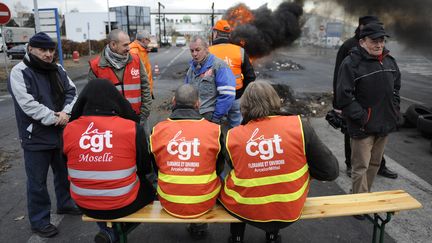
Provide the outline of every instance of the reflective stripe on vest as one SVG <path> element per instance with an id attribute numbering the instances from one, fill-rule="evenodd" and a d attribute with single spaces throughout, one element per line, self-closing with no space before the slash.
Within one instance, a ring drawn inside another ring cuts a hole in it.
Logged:
<path id="1" fill-rule="evenodd" d="M 236 90 L 243 88 L 243 76 L 241 68 L 243 62 L 244 54 L 244 49 L 239 46 L 233 44 L 225 43 L 213 45 L 209 47 L 209 51 L 217 57 L 225 61 L 232 71 L 236 79 Z"/>
<path id="2" fill-rule="evenodd" d="M 77 186 L 73 183 L 71 181 L 70 185 L 70 189 L 75 193 L 82 196 L 102 196 L 113 197 L 125 195 L 132 191 L 132 190 L 139 181 L 138 177 L 137 177 L 134 183 L 130 184 L 130 185 L 118 188 L 112 189 L 89 189 L 81 188 Z"/>
<path id="3" fill-rule="evenodd" d="M 140 114 L 141 102 L 141 88 L 140 65 L 140 60 L 138 56 L 134 54 L 130 54 L 133 60 L 125 66 L 123 75 L 122 82 L 118 79 L 112 68 L 108 66 L 104 67 L 99 66 L 100 56 L 99 56 L 89 61 L 92 70 L 96 77 L 100 78 L 104 78 L 110 80 L 116 87 L 124 97 L 128 100 L 136 114 Z"/>
<path id="4" fill-rule="evenodd" d="M 309 184 L 309 176 L 307 180 L 304 184 L 300 189 L 295 192 L 286 194 L 277 194 L 259 197 L 244 197 L 235 191 L 230 189 L 226 187 L 226 183 L 225 182 L 224 190 L 226 194 L 234 198 L 238 203 L 252 205 L 258 205 L 270 203 L 283 202 L 291 202 L 299 199 L 305 192 L 308 188 Z"/>
<path id="5" fill-rule="evenodd" d="M 216 161 L 221 148 L 220 141 L 221 127 L 204 119 L 196 120 L 174 120 L 168 119 L 159 123 L 154 127 L 152 135 L 150 137 L 150 147 L 151 151 L 154 155 L 158 170 L 158 184 L 157 191 L 162 207 L 170 214 L 177 217 L 186 218 L 195 218 L 209 211 L 214 205 L 221 188 L 220 178 L 216 175 Z"/>
<path id="6" fill-rule="evenodd" d="M 296 180 L 302 177 L 306 173 L 308 172 L 308 166 L 306 163 L 301 169 L 291 173 L 266 177 L 255 178 L 251 179 L 243 179 L 237 178 L 233 170 L 230 171 L 231 178 L 236 186 L 247 187 L 252 187 L 268 185 L 279 183 L 291 182 Z"/>
<path id="7" fill-rule="evenodd" d="M 190 175 L 171 175 L 165 174 L 159 171 L 158 174 L 158 179 L 162 181 L 167 183 L 178 184 L 205 184 L 218 178 L 216 172 L 211 173 L 213 174 L 207 175 L 196 175 L 198 176 Z"/>
<path id="8" fill-rule="evenodd" d="M 188 196 L 172 195 L 164 193 L 158 185 L 157 190 L 157 191 L 160 196 L 166 200 L 167 200 L 173 203 L 186 204 L 195 204 L 205 202 L 212 199 L 217 196 L 220 191 L 221 187 L 219 183 L 219 186 L 214 190 L 211 193 L 197 196 Z"/>
<path id="9" fill-rule="evenodd" d="M 128 169 L 109 171 L 91 171 L 77 170 L 69 168 L 68 169 L 68 173 L 70 177 L 77 179 L 82 179 L 103 180 L 110 180 L 126 178 L 136 172 L 136 166 L 134 166 Z"/>
<path id="10" fill-rule="evenodd" d="M 226 142 L 226 146 L 234 168 L 225 179 L 225 183 L 220 195 L 220 200 L 226 209 L 242 218 L 253 221 L 262 222 L 278 221 L 291 222 L 299 218 L 309 189 L 310 179 L 304 146 L 304 138 L 300 116 L 272 116 L 265 119 L 250 122 L 243 126 L 236 127 L 228 131 Z"/>

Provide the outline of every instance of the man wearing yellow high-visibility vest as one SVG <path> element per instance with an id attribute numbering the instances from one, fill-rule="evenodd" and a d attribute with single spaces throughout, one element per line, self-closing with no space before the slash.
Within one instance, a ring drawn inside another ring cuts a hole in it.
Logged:
<path id="1" fill-rule="evenodd" d="M 333 155 L 322 143 L 316 135 L 309 123 L 301 120 L 300 116 L 280 114 L 281 103 L 278 95 L 270 84 L 262 81 L 255 81 L 247 87 L 241 99 L 240 105 L 245 125 L 240 125 L 228 131 L 226 138 L 226 149 L 229 155 L 229 163 L 233 168 L 226 178 L 220 196 L 220 201 L 229 212 L 244 223 L 232 223 L 230 228 L 231 234 L 230 242 L 243 242 L 245 223 L 258 227 L 266 232 L 266 242 L 282 242 L 278 231 L 299 219 L 308 193 L 311 178 L 328 181 L 336 179 L 339 172 L 337 159 Z"/>
<path id="2" fill-rule="evenodd" d="M 159 123 L 154 127 L 150 140 L 151 151 L 158 169 L 158 181 L 157 192 L 161 204 L 167 213 L 180 218 L 196 218 L 211 210 L 215 204 L 221 188 L 221 183 L 218 175 L 223 169 L 224 159 L 222 151 L 221 132 L 221 126 L 208 121 L 201 116 L 198 110 L 199 106 L 198 91 L 192 85 L 184 84 L 177 89 L 173 101 L 173 111 L 168 119 Z M 200 237 L 205 235 L 207 228 L 207 224 L 192 224 L 188 228 L 193 237 Z"/>

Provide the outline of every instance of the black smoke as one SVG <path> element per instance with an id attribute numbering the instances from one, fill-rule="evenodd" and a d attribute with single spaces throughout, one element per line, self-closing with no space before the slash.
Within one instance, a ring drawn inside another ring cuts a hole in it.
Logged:
<path id="1" fill-rule="evenodd" d="M 275 11 L 272 11 L 265 5 L 257 9 L 252 11 L 255 19 L 250 23 L 237 26 L 231 34 L 231 41 L 235 44 L 242 45 L 249 56 L 256 58 L 262 57 L 268 55 L 276 48 L 289 45 L 301 35 L 301 28 L 299 20 L 303 12 L 301 5 L 294 3 L 282 2 Z"/>
<path id="2" fill-rule="evenodd" d="M 371 15 L 377 15 L 385 25 L 386 30 L 391 32 L 397 40 L 405 44 L 409 47 L 416 49 L 432 49 L 432 0 L 394 0 L 390 1 L 386 0 L 329 0 L 340 4 L 346 12 L 354 16 Z"/>

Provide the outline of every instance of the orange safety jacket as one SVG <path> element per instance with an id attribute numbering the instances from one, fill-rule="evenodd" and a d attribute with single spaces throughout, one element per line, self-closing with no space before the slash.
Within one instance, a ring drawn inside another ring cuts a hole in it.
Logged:
<path id="1" fill-rule="evenodd" d="M 244 56 L 244 50 L 239 46 L 233 44 L 225 43 L 220 43 L 222 44 L 213 45 L 209 47 L 209 51 L 217 57 L 225 61 L 232 71 L 236 79 L 236 90 L 242 89 L 243 85 L 243 76 L 241 68 L 243 62 Z"/>
<path id="2" fill-rule="evenodd" d="M 220 195 L 220 200 L 226 209 L 242 218 L 252 221 L 262 222 L 277 221 L 293 222 L 300 217 L 309 189 L 309 173 L 306 158 L 302 124 L 299 116 L 273 116 L 262 120 L 250 122 L 243 126 L 236 127 L 228 131 L 226 145 L 234 168 L 225 179 L 224 186 Z"/>
<path id="3" fill-rule="evenodd" d="M 89 61 L 92 70 L 96 77 L 110 80 L 116 87 L 124 97 L 128 100 L 136 114 L 140 114 L 141 102 L 141 89 L 140 66 L 140 60 L 138 56 L 134 54 L 131 54 L 133 60 L 127 64 L 125 68 L 123 77 L 122 82 L 118 79 L 111 67 L 102 67 L 97 64 L 99 64 L 100 56 L 97 57 Z"/>
<path id="4" fill-rule="evenodd" d="M 147 74 L 149 82 L 150 88 L 151 93 L 153 94 L 153 84 L 152 69 L 150 61 L 148 55 L 147 50 L 138 43 L 135 41 L 129 44 L 130 49 L 130 53 L 132 53 L 138 55 L 145 67 Z"/>
<path id="5" fill-rule="evenodd" d="M 68 158 L 67 163 L 70 185 L 70 192 L 73 199 L 80 207 L 92 210 L 112 210 L 122 208 L 131 204 L 136 199 L 140 185 L 140 181 L 136 173 L 136 126 L 135 122 L 115 116 L 81 116 L 81 117 L 67 124 L 63 134 L 64 144 L 64 152 Z"/>
<path id="6" fill-rule="evenodd" d="M 203 119 L 197 120 L 173 120 L 169 119 L 156 125 L 150 138 L 151 151 L 154 155 L 156 163 L 158 167 L 158 180 L 157 193 L 162 206 L 168 213 L 174 216 L 182 218 L 194 218 L 203 215 L 215 205 L 221 186 L 220 180 L 216 173 L 216 161 L 221 148 L 220 141 L 220 126 Z"/>

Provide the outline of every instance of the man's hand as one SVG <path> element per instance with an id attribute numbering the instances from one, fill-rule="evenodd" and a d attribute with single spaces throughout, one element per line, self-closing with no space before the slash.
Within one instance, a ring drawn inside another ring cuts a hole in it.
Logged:
<path id="1" fill-rule="evenodd" d="M 68 122 L 70 117 L 69 116 L 69 115 L 62 111 L 63 112 L 55 112 L 55 114 L 57 117 L 57 123 L 56 121 L 55 126 L 65 126 Z"/>

